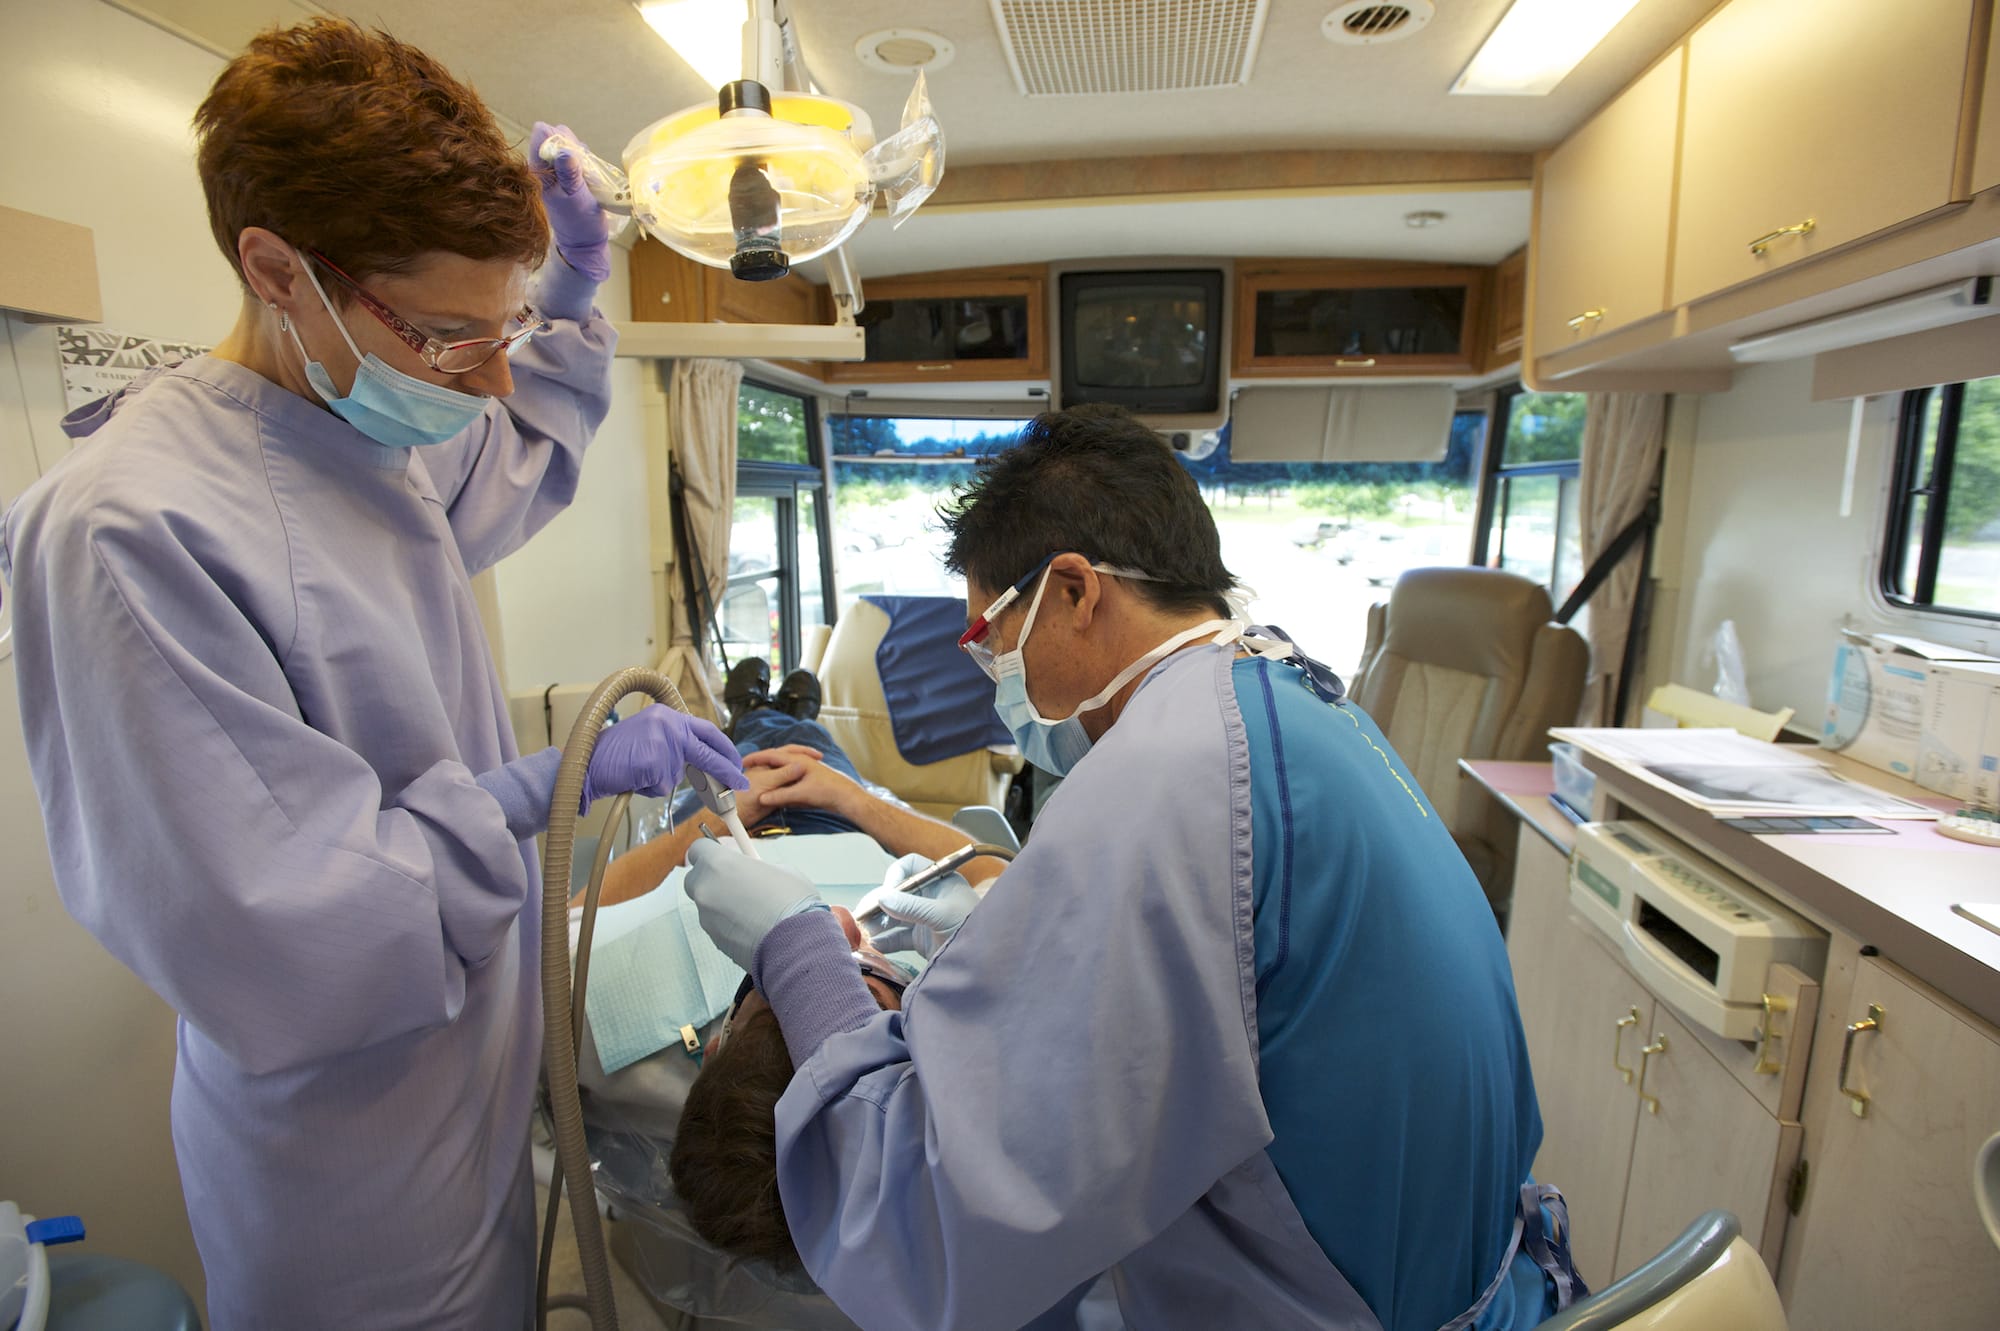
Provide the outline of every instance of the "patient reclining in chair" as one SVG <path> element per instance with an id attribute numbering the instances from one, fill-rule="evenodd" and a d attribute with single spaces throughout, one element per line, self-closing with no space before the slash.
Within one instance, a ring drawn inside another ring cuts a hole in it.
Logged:
<path id="1" fill-rule="evenodd" d="M 913 811 L 883 788 L 868 785 L 825 727 L 810 715 L 781 710 L 787 696 L 781 692 L 777 703 L 739 710 L 731 723 L 731 736 L 742 754 L 750 788 L 737 794 L 738 814 L 755 835 L 803 835 L 858 832 L 866 834 L 892 856 L 920 854 L 933 860 L 970 843 L 972 838 L 951 825 Z M 725 840 L 730 835 L 725 825 L 688 795 L 674 804 L 672 833 L 638 845 L 609 864 L 601 904 L 609 905 L 648 893 L 685 860 L 687 847 L 706 831 Z M 974 884 L 994 876 L 1002 866 L 998 860 L 979 858 L 960 870 Z M 805 671 L 786 678 L 788 687 Z"/>
<path id="2" fill-rule="evenodd" d="M 793 1077 L 794 1065 L 773 1011 L 746 977 L 741 996 L 708 1046 L 702 1070 L 689 1092 L 669 1163 L 673 1184 L 697 1233 L 720 1249 L 738 1256 L 768 1261 L 781 1272 L 800 1269 L 800 1261 L 787 1228 L 776 1179 L 775 1105 Z M 848 910 L 834 907 L 872 994 L 884 1010 L 898 1010 L 911 976 L 907 969 L 874 950 Z"/>

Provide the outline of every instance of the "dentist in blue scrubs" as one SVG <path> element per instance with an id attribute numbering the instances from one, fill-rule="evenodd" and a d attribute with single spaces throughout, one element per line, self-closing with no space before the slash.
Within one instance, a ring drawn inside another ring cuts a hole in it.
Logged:
<path id="1" fill-rule="evenodd" d="M 944 945 L 897 1012 L 881 1012 L 859 980 L 839 926 L 804 882 L 718 846 L 697 846 L 688 886 L 708 932 L 750 970 L 776 1014 L 798 1071 L 776 1109 L 778 1181 L 788 1224 L 806 1269 L 858 1324 L 871 1330 L 1072 1325 L 1081 1292 L 1109 1271 L 1128 1325 L 1150 1328 L 1278 1327 L 1402 1331 L 1530 1327 L 1578 1295 L 1561 1198 L 1529 1177 L 1542 1129 L 1503 943 L 1475 879 L 1406 766 L 1334 677 L 1271 630 L 1231 616 L 1232 580 L 1198 489 L 1159 437 L 1116 409 L 1086 407 L 1037 417 L 948 510 L 949 564 L 967 577 L 972 614 L 964 644 L 997 679 L 997 707 L 1031 762 L 1065 777 L 1020 855 Z"/>
<path id="2" fill-rule="evenodd" d="M 171 1126 L 190 1219 L 206 1272 L 213 1328 L 521 1328 L 531 1324 L 535 1233 L 528 1133 L 541 1042 L 536 835 L 547 818 L 559 753 L 519 755 L 468 579 L 526 542 L 575 495 L 583 452 L 607 410 L 614 333 L 592 302 L 609 270 L 605 224 L 571 160 L 530 168 L 472 91 L 415 48 L 336 19 L 265 33 L 223 71 L 197 114 L 200 171 L 217 240 L 243 288 L 239 322 L 214 352 L 154 374 L 65 422 L 77 447 L 7 513 L 1 530 L 15 616 L 21 709 L 59 888 L 69 910 L 180 1014 Z M 589 769 L 585 795 L 671 786 L 687 761 L 743 786 L 734 751 L 714 728 L 655 706 L 607 731 Z"/>

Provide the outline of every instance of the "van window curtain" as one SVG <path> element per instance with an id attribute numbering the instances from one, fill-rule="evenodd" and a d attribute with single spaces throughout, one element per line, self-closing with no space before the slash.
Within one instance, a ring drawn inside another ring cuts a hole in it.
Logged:
<path id="1" fill-rule="evenodd" d="M 685 521 L 684 542 L 676 541 L 675 549 L 691 551 L 705 586 L 695 583 L 688 570 L 678 569 L 669 581 L 670 641 L 658 668 L 678 687 L 691 708 L 720 723 L 723 714 L 719 699 L 721 685 L 704 650 L 709 629 L 703 603 L 689 601 L 690 586 L 712 606 L 719 605 L 725 588 L 736 485 L 738 393 L 742 378 L 742 365 L 723 359 L 678 360 L 672 368 L 668 396 L 668 444 L 683 503 L 674 519 Z"/>
<path id="2" fill-rule="evenodd" d="M 1657 480 L 1665 430 L 1665 395 L 1654 393 L 1594 393 L 1588 398 L 1581 456 L 1579 509 L 1583 563 L 1587 569 L 1646 508 Z M 1613 715 L 1621 670 L 1643 570 L 1640 543 L 1630 550 L 1592 596 L 1586 625 L 1593 660 L 1578 719 L 1584 725 L 1617 725 L 1621 720 Z"/>

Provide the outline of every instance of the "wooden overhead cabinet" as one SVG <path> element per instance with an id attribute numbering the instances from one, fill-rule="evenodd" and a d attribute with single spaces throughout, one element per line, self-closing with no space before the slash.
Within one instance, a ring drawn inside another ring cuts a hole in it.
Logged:
<path id="1" fill-rule="evenodd" d="M 718 322 L 810 325 L 832 321 L 821 317 L 821 289 L 796 273 L 775 281 L 753 282 L 737 280 L 726 271 L 691 261 L 647 235 L 632 250 L 630 288 L 633 320 L 643 322 Z"/>
<path id="2" fill-rule="evenodd" d="M 1689 38 L 1671 302 L 1689 303 L 1938 210 L 1964 195 L 1960 174 L 1962 109 L 1967 105 L 1968 54 L 1975 36 L 1984 38 L 1984 0 L 1912 0 L 1886 9 L 1874 0 L 1731 0 Z"/>
<path id="3" fill-rule="evenodd" d="M 1536 227 L 1531 263 L 1534 297 L 1529 355 L 1545 355 L 1665 313 L 1676 135 L 1678 131 L 1684 52 L 1677 48 L 1544 160 L 1537 178 Z"/>
<path id="4" fill-rule="evenodd" d="M 1484 304 L 1490 273 L 1484 268 L 1307 261 L 1240 260 L 1237 265 L 1232 355 L 1232 377 L 1364 377 L 1477 373 L 1483 353 Z"/>
<path id="5" fill-rule="evenodd" d="M 874 279 L 863 284 L 864 306 L 857 319 L 866 334 L 867 357 L 865 361 L 827 365 L 828 381 L 850 383 L 1038 380 L 1049 376 L 1045 265 L 1023 265 Z"/>

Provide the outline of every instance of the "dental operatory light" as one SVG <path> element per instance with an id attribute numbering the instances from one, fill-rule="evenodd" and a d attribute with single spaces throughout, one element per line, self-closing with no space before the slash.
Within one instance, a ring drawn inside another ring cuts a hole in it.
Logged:
<path id="1" fill-rule="evenodd" d="M 593 194 L 609 209 L 628 211 L 653 237 L 687 257 L 753 282 L 784 277 L 793 266 L 834 251 L 865 222 L 875 201 L 885 201 L 897 227 L 934 191 L 943 171 L 944 140 L 919 69 L 897 132 L 877 143 L 868 115 L 851 103 L 805 91 L 811 87 L 781 0 L 677 0 L 673 3 L 639 3 L 640 12 L 705 77 L 725 64 L 723 34 L 733 29 L 733 51 L 715 98 L 670 114 L 637 133 L 623 151 L 624 174 L 594 159 L 584 165 Z M 544 156 L 564 146 L 549 140 Z"/>
<path id="2" fill-rule="evenodd" d="M 1454 94 L 1501 96 L 1536 96 L 1548 94 L 1606 37 L 1638 2 L 1634 0 L 1516 0 L 1449 91 Z"/>

